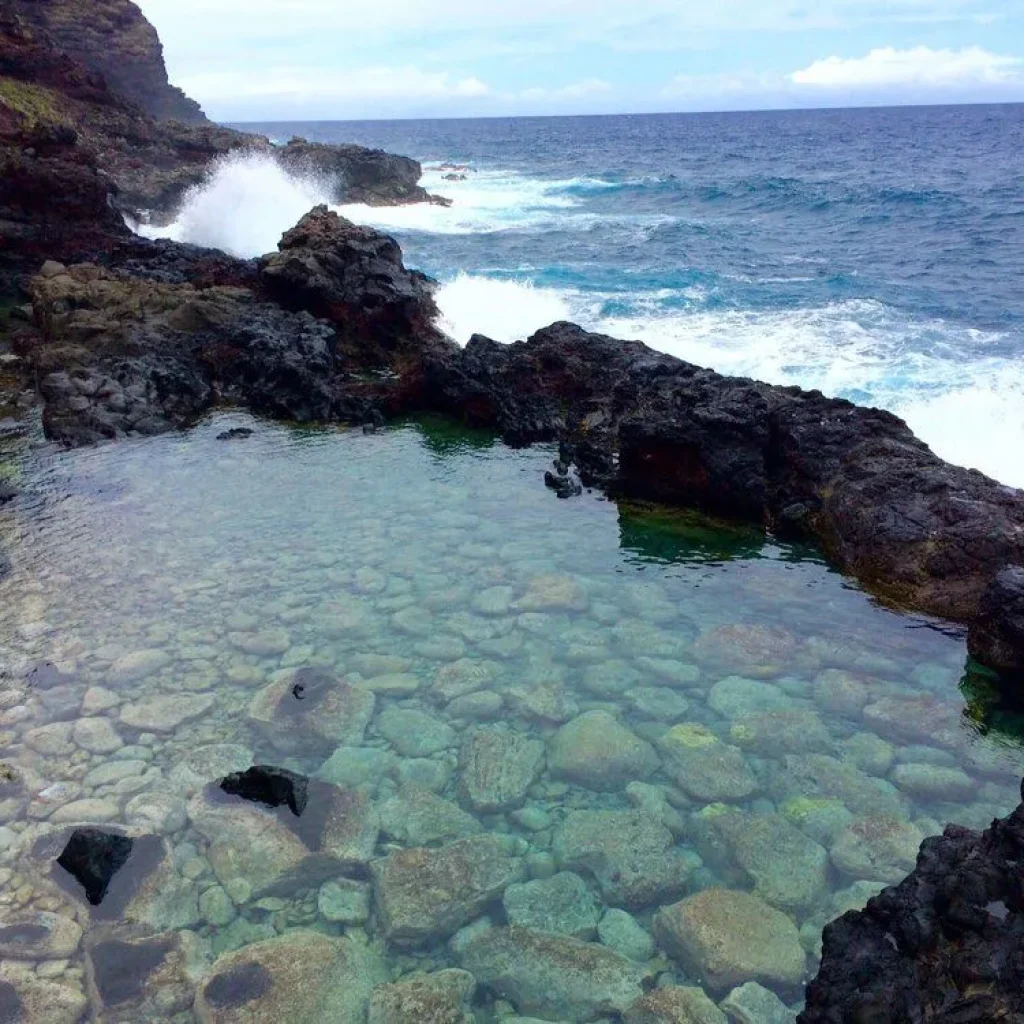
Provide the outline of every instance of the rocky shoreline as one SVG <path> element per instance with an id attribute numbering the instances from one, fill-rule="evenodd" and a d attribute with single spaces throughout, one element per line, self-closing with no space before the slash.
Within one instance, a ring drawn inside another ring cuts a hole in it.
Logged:
<path id="1" fill-rule="evenodd" d="M 124 80 L 119 94 L 89 63 L 96 41 L 69 31 L 66 5 L 26 2 L 0 17 L 0 291 L 12 297 L 2 334 L 12 350 L 13 392 L 36 391 L 47 436 L 72 446 L 187 427 L 212 408 L 233 404 L 282 420 L 366 425 L 413 412 L 439 412 L 497 432 L 511 445 L 558 441 L 561 454 L 548 482 L 568 498 L 581 485 L 706 511 L 819 543 L 832 562 L 886 601 L 967 625 L 970 654 L 1003 677 L 1010 698 L 1024 675 L 1024 493 L 939 460 L 896 416 L 804 391 L 722 376 L 630 342 L 596 335 L 562 322 L 510 346 L 477 335 L 462 349 L 437 330 L 432 281 L 405 267 L 397 242 L 318 207 L 284 236 L 276 252 L 248 262 L 197 247 L 139 239 L 125 226 L 124 215 L 166 217 L 217 157 L 240 149 L 268 153 L 292 170 L 331 180 L 335 202 L 394 203 L 439 201 L 421 189 L 418 163 L 377 151 L 294 141 L 285 147 L 213 125 L 167 84 L 158 49 L 124 3 L 104 3 L 104 16 L 130 15 L 122 27 L 153 71 L 145 84 Z M 528 898 L 523 864 L 492 837 L 470 835 L 439 849 L 399 851 L 370 865 L 376 812 L 356 802 L 324 812 L 350 867 L 373 877 L 337 894 L 342 913 L 362 914 L 371 890 L 388 941 L 411 949 L 439 930 L 452 939 L 459 967 L 389 985 L 377 956 L 352 941 L 298 931 L 220 960 L 196 997 L 199 1020 L 228 1021 L 239 1006 L 257 1003 L 269 1021 L 309 993 L 309 1020 L 341 995 L 378 1021 L 407 1019 L 410 1006 L 440 1007 L 436 1020 L 466 1020 L 477 983 L 544 1017 L 619 1018 L 633 1022 L 725 1019 L 700 990 L 652 987 L 650 975 L 632 960 L 593 942 L 589 923 L 575 939 L 517 923 L 507 901 Z M 914 875 L 826 929 L 824 960 L 800 1021 L 1014 1019 L 1020 1012 L 1015 868 L 1024 831 L 1024 807 L 982 835 L 952 825 L 943 837 L 925 842 Z M 631 884 L 659 884 L 656 940 L 682 962 L 698 964 L 741 1021 L 770 993 L 755 983 L 745 996 L 728 970 L 718 975 L 692 921 L 750 920 L 774 955 L 746 972 L 785 992 L 798 990 L 805 958 L 787 916 L 760 904 L 701 894 L 676 901 L 675 877 L 645 876 Z M 90 986 L 95 1003 L 157 1014 L 123 978 L 103 976 L 104 942 L 166 980 L 166 990 L 192 993 L 192 955 L 179 936 L 144 934 L 167 852 L 152 835 L 152 857 L 132 902 L 139 934 L 90 937 Z M 298 840 L 274 818 L 273 834 L 303 872 L 321 871 L 319 838 Z M 511 924 L 475 934 L 459 931 L 503 893 Z M 22 1010 L 40 989 L 0 975 L 0 1006 Z M 241 834 L 259 837 L 272 816 L 247 808 L 236 812 Z M 220 812 L 207 809 L 208 793 L 196 797 L 188 815 L 216 835 Z M 66 939 L 49 919 L 12 924 L 43 929 L 50 954 Z M 630 906 L 629 876 L 600 881 Z M 503 796 L 468 794 L 473 807 L 503 806 Z M 50 867 L 57 839 L 37 854 Z"/>

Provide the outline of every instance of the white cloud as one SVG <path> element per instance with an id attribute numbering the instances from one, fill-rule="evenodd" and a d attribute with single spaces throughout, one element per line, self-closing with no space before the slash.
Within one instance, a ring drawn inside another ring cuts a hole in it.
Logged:
<path id="1" fill-rule="evenodd" d="M 374 67 L 335 71 L 304 67 L 273 67 L 256 76 L 244 71 L 226 71 L 195 74 L 181 79 L 181 86 L 189 93 L 211 103 L 227 100 L 241 100 L 262 98 L 300 104 L 328 101 L 342 103 L 385 100 L 406 100 L 412 103 L 425 100 L 464 99 L 485 97 L 491 93 L 491 87 L 476 77 L 455 78 L 443 72 L 426 72 L 414 67 Z"/>
<path id="2" fill-rule="evenodd" d="M 809 66 L 790 75 L 791 81 L 798 86 L 822 89 L 848 89 L 911 86 L 915 87 L 986 86 L 1009 84 L 1021 80 L 1020 70 L 1023 62 L 1018 58 L 998 55 L 979 47 L 969 47 L 958 50 L 920 47 L 901 50 L 890 47 L 874 49 L 864 57 L 847 59 L 834 56 L 815 61 Z"/>
<path id="3" fill-rule="evenodd" d="M 556 88 L 535 87 L 526 89 L 517 94 L 517 98 L 532 101 L 554 101 L 584 99 L 608 94 L 612 92 L 612 86 L 603 80 L 595 78 L 590 78 L 585 80 Z"/>

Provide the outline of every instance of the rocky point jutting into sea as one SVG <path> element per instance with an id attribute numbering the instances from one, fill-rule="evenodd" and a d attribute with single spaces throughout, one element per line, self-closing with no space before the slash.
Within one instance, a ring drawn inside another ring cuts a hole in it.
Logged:
<path id="1" fill-rule="evenodd" d="M 6 636 L 0 638 L 0 1019 L 16 1021 L 568 1021 L 685 1022 L 1014 1020 L 1020 1013 L 1020 808 L 981 832 L 1017 802 L 1018 753 L 959 692 L 964 625 L 971 654 L 993 674 L 970 677 L 1011 705 L 1024 675 L 1024 493 L 938 459 L 895 415 L 808 392 L 727 376 L 562 322 L 509 346 L 478 336 L 461 348 L 439 331 L 432 281 L 406 265 L 394 239 L 316 207 L 256 261 L 132 233 L 125 220 L 166 219 L 222 155 L 251 149 L 327 182 L 336 202 L 429 203 L 416 161 L 368 149 L 270 141 L 217 126 L 167 81 L 158 38 L 133 3 L 19 0 L 0 14 L 0 266 L 4 459 L 22 468 L 23 481 L 0 479 Z M 882 602 L 838 581 L 816 550 Z M 293 432 L 245 414 L 308 427 Z M 317 432 L 331 422 L 367 431 Z"/>

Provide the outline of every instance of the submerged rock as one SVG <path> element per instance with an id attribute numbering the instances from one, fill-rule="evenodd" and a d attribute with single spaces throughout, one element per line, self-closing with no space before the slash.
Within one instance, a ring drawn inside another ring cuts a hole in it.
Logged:
<path id="1" fill-rule="evenodd" d="M 122 833 L 105 832 L 97 829 L 80 829 L 73 832 L 56 863 L 75 878 L 81 886 L 87 901 L 93 905 L 101 904 L 115 875 L 128 862 L 135 841 Z"/>
<path id="2" fill-rule="evenodd" d="M 622 1012 L 639 998 L 649 977 L 647 969 L 600 945 L 583 942 L 568 936 L 550 934 L 519 927 L 491 929 L 470 941 L 461 958 L 464 967 L 497 996 L 509 1000 L 521 1014 L 538 1014 L 550 1019 L 585 1022 Z"/>
<path id="3" fill-rule="evenodd" d="M 668 986 L 660 987 L 633 1003 L 623 1014 L 624 1024 L 728 1024 L 726 1016 L 700 987 Z"/>
<path id="4" fill-rule="evenodd" d="M 570 780 L 591 789 L 612 791 L 622 789 L 631 781 L 645 779 L 655 771 L 659 762 L 653 747 L 604 710 L 587 712 L 563 726 L 550 741 L 548 749 L 548 766 L 552 775 Z"/>
<path id="5" fill-rule="evenodd" d="M 643 811 L 582 810 L 570 812 L 554 836 L 552 850 L 560 868 L 595 877 L 606 903 L 631 909 L 639 909 L 676 899 L 685 891 L 695 862 L 677 849 L 672 834 L 657 818 Z"/>
<path id="6" fill-rule="evenodd" d="M 163 1021 L 172 1015 L 190 1010 L 195 996 L 195 979 L 201 960 L 199 945 L 194 934 L 185 930 L 138 938 L 99 934 L 87 944 L 86 969 L 93 1003 L 110 1020 Z"/>
<path id="7" fill-rule="evenodd" d="M 522 877 L 523 869 L 521 862 L 510 857 L 495 837 L 486 835 L 464 839 L 439 849 L 412 848 L 398 851 L 371 865 L 375 902 L 381 930 L 387 940 L 401 946 L 415 946 L 449 936 L 480 914 L 486 906 Z"/>
<path id="8" fill-rule="evenodd" d="M 713 991 L 722 992 L 751 980 L 773 987 L 794 991 L 802 980 L 807 960 L 796 927 L 790 918 L 749 893 L 720 889 L 709 889 L 661 910 L 655 917 L 654 928 L 656 941 L 687 970 L 694 973 Z"/>
<path id="9" fill-rule="evenodd" d="M 274 939 L 248 946 L 219 958 L 198 989 L 194 1013 L 202 1024 L 260 1024 L 321 1024 L 327 1020 L 341 1024 L 364 1024 L 372 989 L 388 979 L 384 963 L 371 949 L 348 938 L 335 938 L 310 931 L 294 930 Z"/>
<path id="10" fill-rule="evenodd" d="M 695 798 L 708 802 L 744 800 L 758 790 L 759 784 L 739 748 L 723 743 L 705 726 L 695 723 L 685 723 L 674 727 L 664 734 L 659 741 L 659 749 L 664 759 L 665 771 L 675 778 L 681 788 Z"/>
<path id="11" fill-rule="evenodd" d="M 459 756 L 459 772 L 460 796 L 478 813 L 489 814 L 518 807 L 524 802 L 529 788 L 536 780 L 542 769 L 544 761 L 544 746 L 542 742 L 531 738 L 519 731 L 489 728 L 476 730 L 468 735 L 461 745 Z"/>
<path id="12" fill-rule="evenodd" d="M 503 903 L 509 923 L 539 931 L 570 935 L 580 939 L 592 939 L 596 936 L 599 914 L 597 904 L 583 879 L 578 875 L 568 872 L 562 872 L 550 878 L 510 885 L 504 894 Z"/>
<path id="13" fill-rule="evenodd" d="M 391 984 L 379 985 L 370 996 L 367 1024 L 474 1024 L 476 1018 L 470 1006 L 476 989 L 476 980 L 466 971 L 451 969 L 429 974 L 412 976 Z"/>

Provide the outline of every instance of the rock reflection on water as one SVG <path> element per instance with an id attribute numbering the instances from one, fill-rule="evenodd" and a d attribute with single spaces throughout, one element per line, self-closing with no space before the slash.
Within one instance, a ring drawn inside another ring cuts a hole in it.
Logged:
<path id="1" fill-rule="evenodd" d="M 226 414 L 181 435 L 67 453 L 43 445 L 21 456 L 22 498 L 0 512 L 0 532 L 14 568 L 0 586 L 0 1003 L 11 1020 L 402 1021 L 492 1021 L 517 1015 L 553 1020 L 791 1020 L 816 959 L 822 925 L 912 869 L 920 841 L 952 820 L 979 828 L 1013 808 L 1024 758 L 1013 740 L 975 729 L 958 688 L 966 652 L 956 634 L 878 607 L 808 552 L 691 515 L 584 498 L 560 503 L 540 483 L 551 452 L 511 450 L 436 420 L 374 434 L 285 430 Z M 145 840 L 146 866 L 119 885 L 116 915 L 61 881 L 53 862 L 81 826 Z M 259 763 L 295 772 L 302 808 L 226 798 L 216 782 Z M 216 436 L 235 426 L 254 426 L 253 437 L 225 442 Z"/>

